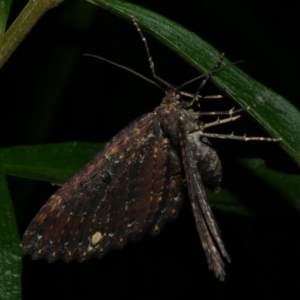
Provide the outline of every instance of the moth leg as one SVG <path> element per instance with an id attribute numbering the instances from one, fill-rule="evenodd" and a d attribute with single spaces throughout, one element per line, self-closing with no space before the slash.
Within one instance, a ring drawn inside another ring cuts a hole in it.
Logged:
<path id="1" fill-rule="evenodd" d="M 204 130 L 206 128 L 222 124 L 235 121 L 237 119 L 241 117 L 242 116 L 238 115 L 236 116 L 231 116 L 227 118 L 223 119 L 218 118 L 217 120 L 209 123 L 203 124 L 202 125 L 202 130 Z"/>
<path id="2" fill-rule="evenodd" d="M 237 119 L 241 117 L 241 115 L 232 116 L 235 114 L 244 111 L 248 111 L 254 107 L 258 106 L 264 102 L 262 98 L 259 102 L 253 105 L 243 108 L 236 110 L 233 108 L 228 111 L 222 112 L 213 112 L 201 113 L 202 117 L 204 115 L 229 115 L 229 117 L 221 120 L 218 118 L 216 121 L 204 124 L 202 124 L 201 129 L 199 132 L 201 136 L 209 137 L 214 138 L 228 139 L 244 141 L 249 141 L 253 140 L 262 141 L 277 142 L 282 140 L 282 138 L 277 138 L 255 137 L 246 137 L 246 133 L 244 136 L 234 136 L 234 132 L 228 135 L 224 134 L 205 133 L 202 131 L 206 128 L 226 123 L 235 121 Z"/>
<path id="3" fill-rule="evenodd" d="M 201 136 L 209 137 L 213 138 L 228 139 L 243 141 L 250 141 L 254 140 L 259 141 L 278 142 L 282 140 L 282 138 L 275 138 L 257 137 L 247 137 L 246 135 L 242 136 L 235 136 L 234 133 L 228 134 L 229 135 L 223 134 L 205 133 L 204 133 L 200 131 L 201 132 L 199 132 Z"/>
<path id="4" fill-rule="evenodd" d="M 199 128 L 192 129 L 194 130 L 187 131 L 188 134 L 195 132 L 200 132 L 201 136 L 203 134 L 203 130 L 206 128 L 222 124 L 234 121 L 242 116 L 238 115 L 233 117 L 232 116 L 228 118 L 223 119 L 219 119 L 219 118 L 215 121 L 208 123 L 205 124 L 203 123 L 202 122 Z"/>
<path id="5" fill-rule="evenodd" d="M 215 112 L 201 113 L 201 116 L 206 115 L 229 115 L 229 117 L 224 119 L 222 119 L 218 118 L 217 120 L 209 123 L 202 123 L 201 128 L 202 132 L 205 128 L 206 128 L 219 125 L 226 123 L 232 122 L 240 118 L 242 116 L 240 115 L 232 116 L 239 112 L 251 109 L 251 107 L 259 105 L 261 103 L 257 103 L 257 104 L 236 110 L 233 108 L 227 111 L 223 112 Z M 199 130 L 200 128 L 197 128 L 195 129 L 187 132 L 190 133 L 195 132 Z M 255 140 L 257 139 L 256 137 Z"/>
<path id="6" fill-rule="evenodd" d="M 223 134 L 205 133 L 202 131 L 206 128 L 226 123 L 234 121 L 242 116 L 238 115 L 237 116 L 224 119 L 220 120 L 219 118 L 215 121 L 210 123 L 204 124 L 202 124 L 202 130 L 195 130 L 188 133 L 191 133 L 195 131 L 198 131 L 201 136 L 209 137 L 213 138 L 228 139 L 244 141 L 252 141 L 250 140 L 262 141 L 277 142 L 282 140 L 282 138 L 277 138 L 257 137 L 247 137 L 246 134 L 243 136 L 235 136 L 233 132 L 230 134 Z"/>
<path id="7" fill-rule="evenodd" d="M 262 99 L 261 98 L 258 102 L 252 105 L 250 105 L 244 108 L 237 109 L 237 111 L 233 106 L 233 108 L 227 111 L 208 112 L 202 112 L 201 114 L 202 116 L 213 115 L 227 115 L 231 116 L 238 113 L 246 111 L 250 111 L 249 110 L 254 108 L 264 103 L 264 100 Z"/>

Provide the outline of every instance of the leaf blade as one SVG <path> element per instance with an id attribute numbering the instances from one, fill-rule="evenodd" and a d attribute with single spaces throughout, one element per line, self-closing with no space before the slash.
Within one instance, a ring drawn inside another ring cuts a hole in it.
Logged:
<path id="1" fill-rule="evenodd" d="M 0 8 L 1 6 L 0 13 L 0 38 L 4 33 L 5 31 L 8 18 L 11 5 L 12 1 L 13 0 L 0 0 Z"/>
<path id="2" fill-rule="evenodd" d="M 262 99 L 265 100 L 263 104 L 249 112 L 258 123 L 272 136 L 278 138 L 282 138 L 281 146 L 296 163 L 300 166 L 300 137 L 298 133 L 300 129 L 300 113 L 297 108 L 281 96 L 258 82 L 246 74 L 236 66 L 233 66 L 215 74 L 212 81 L 225 92 L 235 101 L 244 107 L 255 104 Z M 125 19 L 131 21 L 132 16 L 136 19 L 141 28 L 159 40 L 196 68 L 201 72 L 209 72 L 220 56 L 220 52 L 207 43 L 202 39 L 174 22 L 158 14 L 141 7 L 128 2 L 111 0 L 110 1 L 98 0 L 89 0 L 89 2 L 96 4 Z M 231 63 L 226 59 L 224 59 L 224 65 Z"/>
<path id="3" fill-rule="evenodd" d="M 3 169 L 1 167 L 0 172 L 0 233 L 1 231 L 0 238 L 0 291 L 1 299 L 21 299 L 21 285 L 22 253 L 20 245 L 20 240 L 15 218 L 14 211 Z"/>

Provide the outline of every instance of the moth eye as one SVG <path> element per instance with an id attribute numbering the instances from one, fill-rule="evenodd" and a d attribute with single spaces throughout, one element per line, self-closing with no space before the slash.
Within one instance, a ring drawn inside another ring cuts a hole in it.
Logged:
<path id="1" fill-rule="evenodd" d="M 175 97 L 176 100 L 180 100 L 182 95 L 181 94 L 180 92 L 176 92 Z"/>

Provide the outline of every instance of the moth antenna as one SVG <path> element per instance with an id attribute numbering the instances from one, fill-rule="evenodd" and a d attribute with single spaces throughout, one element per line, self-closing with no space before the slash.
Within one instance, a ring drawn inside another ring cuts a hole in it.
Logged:
<path id="1" fill-rule="evenodd" d="M 198 88 L 197 89 L 195 94 L 192 100 L 192 104 L 195 101 L 200 93 L 201 89 L 205 86 L 206 82 L 213 76 L 214 72 L 216 72 L 219 68 L 222 62 L 225 55 L 225 53 L 222 53 L 218 61 L 214 67 L 213 67 L 212 71 L 207 74 L 201 82 Z"/>
<path id="2" fill-rule="evenodd" d="M 192 106 L 194 102 L 199 100 L 200 98 L 213 99 L 218 99 L 223 97 L 220 95 L 215 95 L 206 97 L 202 97 L 200 94 L 201 90 L 205 85 L 210 78 L 218 71 L 225 69 L 232 65 L 236 64 L 243 61 L 237 61 L 233 63 L 231 63 L 221 68 L 220 67 L 221 64 L 226 53 L 222 53 L 218 61 L 211 71 L 205 74 L 196 77 L 186 82 L 179 87 L 180 88 L 200 78 L 204 77 L 193 96 L 188 106 Z M 200 107 L 200 103 L 198 101 L 198 107 Z"/>
<path id="3" fill-rule="evenodd" d="M 190 80 L 186 82 L 179 86 L 179 89 L 183 88 L 182 87 L 187 85 L 197 80 L 209 75 L 210 74 L 209 78 L 210 77 L 214 75 L 214 73 L 224 70 L 232 66 L 233 65 L 240 63 L 241 63 L 245 62 L 241 60 L 240 61 L 236 61 L 228 64 L 226 66 L 220 67 L 216 69 L 215 68 L 212 70 L 206 73 L 193 78 Z"/>
<path id="4" fill-rule="evenodd" d="M 100 56 L 95 55 L 91 54 L 83 54 L 83 56 L 93 57 L 104 61 L 113 65 L 119 68 L 124 69 L 129 72 L 132 73 L 148 82 L 156 86 L 162 90 L 164 90 L 158 83 L 139 73 L 123 65 L 119 64 L 116 63 Z"/>
<path id="5" fill-rule="evenodd" d="M 174 86 L 169 83 L 158 76 L 155 72 L 155 66 L 152 58 L 150 52 L 147 42 L 147 41 L 141 30 L 136 21 L 134 18 L 135 17 L 132 17 L 132 21 L 138 32 L 143 42 L 146 49 L 148 59 L 151 71 L 154 78 L 170 89 L 174 87 Z"/>

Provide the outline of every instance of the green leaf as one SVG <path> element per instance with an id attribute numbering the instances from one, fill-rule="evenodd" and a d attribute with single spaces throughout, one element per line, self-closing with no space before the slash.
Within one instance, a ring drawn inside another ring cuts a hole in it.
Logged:
<path id="1" fill-rule="evenodd" d="M 10 8 L 11 6 L 12 0 L 0 0 L 0 33 L 0 37 L 4 34 L 6 27 L 7 20 L 9 15 Z"/>
<path id="2" fill-rule="evenodd" d="M 294 210 L 300 212 L 300 175 L 296 174 L 287 174 L 272 169 L 266 166 L 264 161 L 261 159 L 240 159 L 239 161 L 242 166 L 249 172 L 253 174 L 267 186 L 273 190 L 278 197 L 283 198 L 285 202 L 289 203 Z"/>
<path id="3" fill-rule="evenodd" d="M 294 106 L 285 99 L 273 91 L 264 86 L 240 70 L 237 66 L 232 66 L 216 73 L 212 80 L 234 100 L 244 107 L 255 104 L 263 99 L 264 103 L 258 107 L 249 111 L 254 118 L 271 136 L 278 138 L 282 138 L 281 146 L 292 158 L 300 166 L 300 113 Z M 170 20 L 158 14 L 134 4 L 128 2 L 111 0 L 110 1 L 98 0 L 89 0 L 89 2 L 96 4 L 129 21 L 134 17 L 143 30 L 156 38 L 183 58 L 189 63 L 201 72 L 209 72 L 218 60 L 221 54 L 210 45 L 190 31 Z M 223 65 L 227 65 L 230 62 L 225 58 Z"/>
<path id="4" fill-rule="evenodd" d="M 289 174 L 275 170 L 265 165 L 264 160 L 259 158 L 248 158 L 246 159 L 238 159 L 237 163 L 242 170 L 243 176 L 243 185 L 239 184 L 240 185 L 235 184 L 237 177 L 233 179 L 234 189 L 226 186 L 219 193 L 215 194 L 208 190 L 207 193 L 211 206 L 223 211 L 249 216 L 255 215 L 255 213 L 250 207 L 249 203 L 253 203 L 253 198 L 255 198 L 260 189 L 259 184 L 264 190 L 265 195 L 268 195 L 264 204 L 267 208 L 267 214 L 270 216 L 274 216 L 274 210 L 276 210 L 274 201 L 279 202 L 278 206 L 288 204 L 292 207 L 293 211 L 300 213 L 300 175 L 296 174 Z M 252 192 L 257 194 L 253 195 L 249 190 L 249 181 L 255 188 Z M 262 207 L 262 203 L 256 206 Z M 238 174 L 238 172 L 234 172 L 234 174 Z M 250 175 L 251 180 L 248 179 Z M 248 201 L 245 199 L 249 198 Z M 244 174 L 249 174 L 248 176 Z"/>
<path id="5" fill-rule="evenodd" d="M 14 299 L 21 299 L 21 271 L 22 253 L 20 245 L 20 241 L 13 208 L 3 169 L 0 163 L 0 236 L 0 298 L 9 300 Z M 0 158 L 3 158 L 4 156 L 0 152 Z"/>
<path id="6" fill-rule="evenodd" d="M 218 209 L 218 210 L 230 213 L 242 215 L 247 216 L 254 216 L 255 214 L 252 210 L 241 202 L 238 196 L 233 193 L 229 190 L 225 188 L 222 188 L 220 192 L 216 193 L 214 193 L 208 189 L 206 189 L 206 193 L 210 203 L 211 207 Z"/>
<path id="7" fill-rule="evenodd" d="M 20 146 L 2 149 L 2 166 L 6 175 L 9 175 L 61 184 L 65 182 L 78 171 L 87 163 L 103 148 L 104 144 L 77 142 L 68 142 L 64 143 L 33 146 Z M 248 173 L 252 173 L 259 181 L 268 186 L 274 193 L 279 194 L 298 211 L 300 212 L 300 175 L 286 174 L 267 167 L 262 159 L 242 159 L 238 162 Z M 208 190 L 208 197 L 212 206 L 218 209 L 232 213 L 244 215 L 252 215 L 254 214 L 249 207 L 241 202 L 240 198 L 237 194 L 233 193 L 231 188 L 225 186 L 217 195 Z"/>
<path id="8" fill-rule="evenodd" d="M 3 167 L 5 174 L 29 179 L 40 180 L 61 184 L 65 182 L 73 175 L 81 169 L 84 165 L 90 161 L 93 157 L 103 146 L 103 144 L 84 143 L 72 142 L 68 142 L 66 143 L 32 146 L 18 146 L 5 149 L 5 160 L 3 164 Z"/>

